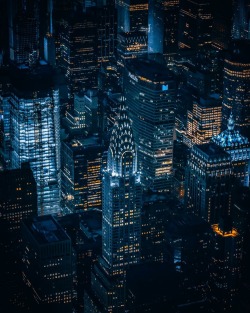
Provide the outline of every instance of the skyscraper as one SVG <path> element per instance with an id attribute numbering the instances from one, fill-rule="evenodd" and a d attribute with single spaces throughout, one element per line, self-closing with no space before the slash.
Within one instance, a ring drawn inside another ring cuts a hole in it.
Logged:
<path id="1" fill-rule="evenodd" d="M 97 23 L 95 13 L 95 11 L 91 9 L 86 13 L 70 11 L 67 16 L 62 21 L 63 28 L 61 34 L 61 58 L 67 81 L 68 91 L 68 97 L 73 98 L 73 93 L 92 88 L 97 88 Z"/>
<path id="2" fill-rule="evenodd" d="M 37 216 L 37 202 L 36 183 L 32 172 L 28 163 L 25 163 L 18 169 L 4 171 L 0 173 L 0 251 L 1 255 L 0 282 L 0 288 L 2 291 L 0 297 L 0 309 L 13 311 L 17 309 L 17 307 L 22 305 L 23 301 L 20 266 L 21 252 L 21 224 L 23 220 Z"/>
<path id="3" fill-rule="evenodd" d="M 232 34 L 232 38 L 235 39 L 250 39 L 250 15 L 249 17 L 250 9 L 250 5 L 249 0 L 234 0 L 234 4 L 233 8 L 234 10 L 233 17 Z"/>
<path id="4" fill-rule="evenodd" d="M 158 53 L 162 54 L 163 52 L 163 47 L 164 19 L 164 15 L 163 2 L 160 0 L 149 0 L 149 4 L 148 31 L 148 52 L 151 53 Z"/>
<path id="5" fill-rule="evenodd" d="M 141 187 L 140 176 L 137 170 L 137 153 L 132 134 L 131 123 L 124 109 L 122 108 L 112 131 L 108 153 L 107 169 L 104 174 L 103 183 L 103 233 L 102 256 L 99 262 L 93 270 L 92 279 L 92 290 L 104 307 L 104 312 L 120 312 L 124 309 L 125 301 L 125 292 L 126 270 L 130 264 L 138 264 L 140 260 L 141 230 L 141 221 L 142 191 Z"/>
<path id="6" fill-rule="evenodd" d="M 138 165 L 142 175 L 142 183 L 146 188 L 150 188 L 156 191 L 169 191 L 172 181 L 173 146 L 174 110 L 176 99 L 176 88 L 173 74 L 162 66 L 153 61 L 143 59 L 129 62 L 128 61 L 124 82 L 125 99 L 128 109 L 128 114 L 132 121 L 132 126 L 136 144 L 138 151 Z"/>
<path id="7" fill-rule="evenodd" d="M 44 38 L 44 58 L 50 65 L 55 66 L 56 58 L 56 51 L 55 40 L 53 32 L 53 0 L 49 0 L 48 4 L 49 22 L 48 21 L 49 26 L 47 28 L 47 32 L 45 37 Z"/>
<path id="8" fill-rule="evenodd" d="M 188 161 L 186 172 L 186 189 L 185 198 L 187 210 L 203 218 L 211 224 L 218 223 L 220 217 L 230 213 L 231 208 L 232 168 L 230 155 L 221 148 L 213 143 L 206 144 L 193 146 L 190 157 Z"/>
<path id="9" fill-rule="evenodd" d="M 39 53 L 39 5 L 40 5 L 39 1 L 30 0 L 30 1 L 11 0 L 9 3 L 9 40 L 10 56 L 10 60 L 16 63 L 34 63 L 38 59 Z"/>
<path id="10" fill-rule="evenodd" d="M 51 311 L 53 310 L 68 313 L 72 312 L 73 261 L 71 240 L 63 229 L 51 215 L 25 220 L 22 226 L 23 250 L 22 261 L 23 265 L 22 274 L 23 280 L 27 287 L 32 297 L 34 304 L 31 302 L 33 310 L 42 309 Z"/>
<path id="11" fill-rule="evenodd" d="M 211 252 L 212 257 L 211 272 L 212 294 L 215 309 L 226 312 L 230 312 L 236 309 L 235 304 L 235 297 L 239 291 L 241 270 L 242 246 L 242 236 L 239 232 L 233 225 L 229 215 L 221 219 L 217 223 L 212 225 L 213 233 L 213 248 Z"/>
<path id="12" fill-rule="evenodd" d="M 118 25 L 118 33 L 125 33 L 130 32 L 143 31 L 147 30 L 148 20 L 148 5 L 147 1 L 143 0 L 122 0 L 117 2 Z"/>
<path id="13" fill-rule="evenodd" d="M 212 137 L 218 135 L 221 129 L 221 109 L 222 105 L 219 95 L 216 95 L 208 97 L 201 97 L 198 101 L 193 103 L 193 111 L 188 111 L 187 124 L 187 133 L 184 137 L 184 141 L 190 148 L 194 144 L 199 144 L 208 143 Z"/>
<path id="14" fill-rule="evenodd" d="M 148 2 L 144 0 L 122 0 L 117 2 L 117 59 L 121 74 L 122 74 L 126 59 L 137 58 L 143 54 L 147 53 L 147 41 L 148 36 L 147 32 L 148 26 Z"/>
<path id="15" fill-rule="evenodd" d="M 241 135 L 239 131 L 235 129 L 234 120 L 232 114 L 231 114 L 228 120 L 228 124 L 227 129 L 222 132 L 216 136 L 212 137 L 211 141 L 220 146 L 226 151 L 230 154 L 233 168 L 233 173 L 236 178 L 244 186 L 249 187 L 250 159 L 250 144 L 248 138 Z"/>
<path id="16" fill-rule="evenodd" d="M 250 122 L 250 59 L 249 55 L 250 43 L 247 41 L 234 41 L 231 46 L 228 54 L 225 59 L 224 66 L 223 89 L 222 121 L 223 130 L 227 128 L 227 122 L 231 112 L 235 120 L 235 125 L 240 128 L 243 135 L 249 136 Z"/>
<path id="17" fill-rule="evenodd" d="M 180 0 L 180 17 L 179 28 L 179 49 L 197 49 L 208 45 L 211 43 L 212 21 L 213 20 L 211 8 L 211 0 Z"/>
<path id="18" fill-rule="evenodd" d="M 121 110 L 119 118 L 114 127 L 111 134 L 110 143 L 108 154 L 108 159 L 107 170 L 104 175 L 103 185 L 103 258 L 111 268 L 111 273 L 114 275 L 124 271 L 125 267 L 130 264 L 138 263 L 140 259 L 140 239 L 141 219 L 140 215 L 141 207 L 141 187 L 140 176 L 137 169 L 137 155 L 136 148 L 134 143 L 130 121 L 125 111 Z M 116 240 L 110 240 L 110 237 L 116 237 Z"/>
<path id="19" fill-rule="evenodd" d="M 38 206 L 38 211 L 40 215 L 52 213 L 57 213 L 59 209 L 59 194 L 60 180 L 59 176 L 60 162 L 60 147 L 59 94 L 58 90 L 52 88 L 51 73 L 45 65 L 32 70 L 18 70 L 14 73 L 13 82 L 13 90 L 9 99 L 10 106 L 11 136 L 12 149 L 11 158 L 11 165 L 13 169 L 20 168 L 22 163 L 29 161 L 37 184 Z"/>
<path id="20" fill-rule="evenodd" d="M 98 142 L 98 138 L 93 136 L 83 139 L 75 139 L 71 141 L 62 143 L 62 195 L 66 208 L 72 212 L 79 212 L 93 208 L 101 209 L 102 205 L 102 183 L 101 181 L 102 155 L 104 151 L 104 146 Z"/>

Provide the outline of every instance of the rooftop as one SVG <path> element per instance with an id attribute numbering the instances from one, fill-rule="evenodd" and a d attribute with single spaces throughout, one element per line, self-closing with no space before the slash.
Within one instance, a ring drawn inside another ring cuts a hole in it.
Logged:
<path id="1" fill-rule="evenodd" d="M 87 138 L 82 138 L 74 139 L 68 142 L 66 142 L 67 145 L 71 147 L 71 148 L 76 150 L 79 149 L 85 149 L 91 147 L 97 146 L 101 146 L 101 144 L 98 137 L 96 136 L 92 136 Z"/>
<path id="2" fill-rule="evenodd" d="M 19 95 L 23 97 L 28 97 L 33 96 L 33 91 L 39 92 L 43 92 L 48 93 L 52 88 L 54 86 L 52 68 L 47 65 L 37 65 L 35 68 L 21 67 L 11 70 L 11 80 L 14 88 Z"/>
<path id="3" fill-rule="evenodd" d="M 161 82 L 166 81 L 173 78 L 173 74 L 167 68 L 160 64 L 152 60 L 145 59 L 141 58 L 142 59 L 131 60 L 127 62 L 127 67 L 130 72 L 137 76 L 140 76 L 155 82 Z"/>
<path id="4" fill-rule="evenodd" d="M 237 129 L 236 131 L 234 127 L 235 127 L 233 118 L 232 113 L 231 114 L 228 120 L 228 125 L 227 129 L 211 139 L 212 141 L 221 147 L 225 148 L 238 147 L 247 144 L 249 144 L 248 138 L 241 135 Z"/>
<path id="5" fill-rule="evenodd" d="M 224 151 L 224 149 L 214 143 L 205 143 L 207 144 L 195 145 L 194 144 L 193 149 L 197 149 L 201 151 L 209 157 L 207 158 L 214 158 L 221 157 L 223 156 L 228 158 L 230 157 L 228 153 Z"/>
<path id="6" fill-rule="evenodd" d="M 64 241 L 70 240 L 68 236 L 63 229 L 56 221 L 51 215 L 46 215 L 44 216 L 40 216 L 33 219 L 26 220 L 24 223 L 32 234 L 36 241 L 40 244 L 47 244 Z"/>

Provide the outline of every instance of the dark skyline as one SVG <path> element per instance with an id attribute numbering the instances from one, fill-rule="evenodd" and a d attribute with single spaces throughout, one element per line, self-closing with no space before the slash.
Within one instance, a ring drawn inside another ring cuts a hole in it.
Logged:
<path id="1" fill-rule="evenodd" d="M 127 313 L 220 313 L 250 313 L 250 273 L 250 214 L 249 207 L 250 141 L 250 0 L 0 0 L 0 253 L 2 257 L 0 268 L 0 312 Z"/>

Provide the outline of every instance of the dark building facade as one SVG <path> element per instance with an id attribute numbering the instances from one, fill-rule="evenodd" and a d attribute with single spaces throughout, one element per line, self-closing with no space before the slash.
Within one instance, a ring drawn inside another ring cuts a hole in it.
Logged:
<path id="1" fill-rule="evenodd" d="M 22 227 L 23 249 L 23 255 L 22 259 L 23 267 L 22 274 L 23 280 L 28 289 L 27 293 L 30 294 L 30 302 L 34 309 L 52 310 L 53 308 L 62 312 L 72 312 L 72 301 L 73 279 L 72 270 L 73 266 L 72 255 L 72 245 L 70 239 L 63 229 L 52 216 L 48 215 L 24 221 Z"/>
<path id="2" fill-rule="evenodd" d="M 23 306 L 23 295 L 21 285 L 21 273 L 20 269 L 21 251 L 21 224 L 23 220 L 37 216 L 37 204 L 36 183 L 28 162 L 19 169 L 4 171 L 0 173 L 0 249 L 2 257 L 1 262 L 0 276 L 1 300 L 0 308 L 4 310 L 8 309 L 15 310 Z"/>
<path id="3" fill-rule="evenodd" d="M 212 143 L 200 145 L 194 145 L 191 151 L 191 154 L 187 164 L 186 175 L 186 185 L 185 202 L 187 207 L 187 211 L 194 213 L 194 214 L 203 218 L 211 224 L 218 223 L 220 216 L 230 213 L 231 207 L 232 168 L 230 155 L 220 147 Z"/>
<path id="4" fill-rule="evenodd" d="M 22 63 L 26 63 L 31 65 L 37 61 L 39 57 L 39 25 L 40 1 L 19 1 L 10 0 L 9 3 L 9 40 L 10 56 L 10 60 L 18 64 Z"/>
<path id="5" fill-rule="evenodd" d="M 212 21 L 213 21 L 211 5 L 211 0 L 180 0 L 179 35 L 179 49 L 197 49 L 206 46 L 210 45 L 211 41 L 212 27 Z"/>

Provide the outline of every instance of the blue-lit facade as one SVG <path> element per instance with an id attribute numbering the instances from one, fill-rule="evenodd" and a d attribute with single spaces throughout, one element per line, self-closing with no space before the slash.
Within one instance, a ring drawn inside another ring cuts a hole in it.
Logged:
<path id="1" fill-rule="evenodd" d="M 164 12 L 163 5 L 162 1 L 156 0 L 149 0 L 149 8 L 148 29 L 148 52 L 151 53 L 163 53 L 163 47 L 164 27 Z"/>
<path id="2" fill-rule="evenodd" d="M 11 154 L 11 168 L 20 168 L 23 162 L 30 162 L 31 167 L 37 184 L 38 206 L 38 215 L 57 213 L 59 209 L 59 195 L 60 181 L 59 177 L 60 161 L 60 133 L 59 98 L 59 91 L 55 89 L 52 93 L 42 97 L 34 98 L 19 97 L 18 94 L 12 93 L 10 98 L 11 132 L 12 153 Z"/>
<path id="3" fill-rule="evenodd" d="M 228 120 L 228 125 L 227 129 L 211 139 L 212 141 L 221 147 L 230 154 L 234 171 L 235 176 L 241 183 L 243 185 L 247 187 L 249 186 L 250 159 L 250 146 L 248 138 L 241 135 L 239 130 L 235 130 L 235 124 L 232 113 L 231 114 Z"/>
<path id="4" fill-rule="evenodd" d="M 126 281 L 126 272 L 129 266 L 140 262 L 141 236 L 141 218 L 142 196 L 142 189 L 140 179 L 140 175 L 137 169 L 137 153 L 132 133 L 131 122 L 127 116 L 126 111 L 122 107 L 112 131 L 108 153 L 107 169 L 104 174 L 103 180 L 102 239 L 102 255 L 93 270 L 91 280 L 92 290 L 95 296 L 103 307 L 103 312 L 124 312 L 125 305 Z M 95 312 L 93 308 L 85 311 L 87 312 Z"/>
<path id="5" fill-rule="evenodd" d="M 103 184 L 103 257 L 110 267 L 113 275 L 120 274 L 127 265 L 140 262 L 140 247 L 141 219 L 140 215 L 141 209 L 141 187 L 140 176 L 137 170 L 137 155 L 131 129 L 130 122 L 125 112 L 121 112 L 119 120 L 115 125 L 112 131 L 108 153 L 107 171 L 104 173 Z"/>

